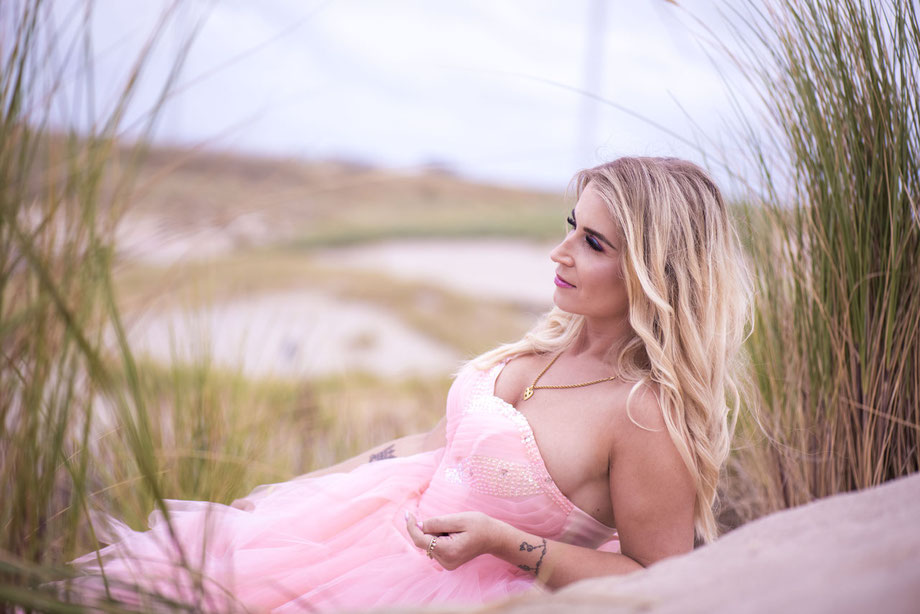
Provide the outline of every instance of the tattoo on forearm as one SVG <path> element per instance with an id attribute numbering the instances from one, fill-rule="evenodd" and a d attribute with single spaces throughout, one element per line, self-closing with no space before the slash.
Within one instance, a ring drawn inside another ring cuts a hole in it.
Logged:
<path id="1" fill-rule="evenodd" d="M 538 549 L 542 551 L 539 558 L 534 566 L 523 564 L 518 565 L 519 568 L 525 571 L 535 572 L 533 573 L 538 576 L 547 548 L 546 538 L 542 538 L 542 545 L 532 545 L 524 541 L 520 544 L 519 550 L 522 551 L 532 552 Z"/>
<path id="2" fill-rule="evenodd" d="M 395 458 L 395 444 L 391 444 L 384 449 L 380 451 L 370 455 L 368 462 L 372 462 L 386 459 Z"/>

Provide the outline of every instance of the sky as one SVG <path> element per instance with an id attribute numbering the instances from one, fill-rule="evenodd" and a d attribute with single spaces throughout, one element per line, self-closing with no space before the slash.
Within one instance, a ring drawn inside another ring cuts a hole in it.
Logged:
<path id="1" fill-rule="evenodd" d="M 724 60 L 717 68 L 702 34 L 704 24 L 722 37 L 725 25 L 711 1 L 671 3 L 663 0 L 468 0 L 461 2 L 422 0 L 229 0 L 216 2 L 190 0 L 180 3 L 155 47 L 126 125 L 137 126 L 152 106 L 185 41 L 192 39 L 190 50 L 155 130 L 158 142 L 289 158 L 348 160 L 410 172 L 435 167 L 478 180 L 562 191 L 575 171 L 623 155 L 677 155 L 709 165 L 718 180 L 723 174 L 715 160 L 735 158 L 724 121 L 732 116 L 725 80 L 741 91 L 746 86 Z M 97 0 L 92 13 L 93 92 L 97 116 L 112 104 L 130 66 L 170 1 Z M 79 22 L 83 2 L 54 0 L 54 14 L 63 30 Z M 85 88 L 87 74 L 76 69 L 70 84 Z M 73 113 L 74 95 L 62 115 L 84 117 L 90 113 Z"/>

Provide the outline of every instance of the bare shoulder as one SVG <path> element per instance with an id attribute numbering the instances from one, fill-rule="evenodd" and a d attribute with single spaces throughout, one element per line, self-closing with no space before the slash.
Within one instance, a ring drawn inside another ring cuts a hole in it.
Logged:
<path id="1" fill-rule="evenodd" d="M 689 550 L 693 544 L 693 516 L 696 488 L 692 477 L 666 426 L 657 387 L 650 384 L 642 384 L 634 388 L 627 407 L 625 401 L 615 414 L 616 426 L 611 448 L 609 473 L 611 500 L 621 541 L 622 551 L 644 566 L 661 558 Z"/>
<path id="2" fill-rule="evenodd" d="M 659 387 L 653 383 L 644 382 L 632 386 L 629 393 L 621 401 L 614 412 L 614 421 L 615 425 L 611 454 L 613 463 L 618 460 L 635 463 L 641 467 L 666 473 L 659 478 L 669 477 L 674 480 L 690 482 L 690 478 L 680 454 L 667 428 L 659 395 Z"/>
<path id="3" fill-rule="evenodd" d="M 618 402 L 614 416 L 619 432 L 623 435 L 629 435 L 636 429 L 650 433 L 667 433 L 666 426 L 659 397 L 660 390 L 658 384 L 646 381 L 629 384 L 624 387 L 627 392 Z"/>

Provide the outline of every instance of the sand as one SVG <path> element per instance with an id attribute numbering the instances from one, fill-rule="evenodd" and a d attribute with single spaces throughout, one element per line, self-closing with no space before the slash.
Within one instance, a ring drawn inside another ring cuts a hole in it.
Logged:
<path id="1" fill-rule="evenodd" d="M 448 348 L 418 333 L 384 310 L 365 304 L 329 298 L 321 294 L 302 291 L 292 291 L 250 297 L 194 310 L 171 309 L 160 313 L 148 313 L 130 323 L 129 341 L 136 353 L 166 362 L 176 359 L 199 362 L 208 354 L 215 366 L 258 376 L 272 375 L 289 377 L 330 375 L 359 370 L 386 376 L 439 375 L 454 372 L 462 358 Z"/>
<path id="2" fill-rule="evenodd" d="M 361 370 L 382 376 L 443 375 L 453 372 L 462 357 L 442 344 L 414 330 L 381 306 L 329 297 L 319 292 L 297 291 L 254 296 L 194 311 L 182 310 L 137 314 L 130 338 L 133 348 L 139 353 L 167 363 L 175 357 L 185 361 L 198 360 L 207 352 L 218 366 L 240 370 L 247 375 L 318 376 Z M 436 241 L 392 241 L 352 247 L 318 250 L 306 256 L 326 266 L 374 271 L 391 277 L 428 283 L 485 300 L 506 300 L 536 312 L 551 308 L 555 265 L 547 257 L 552 246 L 509 240 L 440 240 Z M 120 257 L 165 266 L 177 261 L 205 260 L 229 253 L 246 240 L 258 241 L 259 225 L 240 222 L 231 227 L 191 229 L 181 233 L 159 226 L 155 219 L 136 216 L 119 226 Z"/>

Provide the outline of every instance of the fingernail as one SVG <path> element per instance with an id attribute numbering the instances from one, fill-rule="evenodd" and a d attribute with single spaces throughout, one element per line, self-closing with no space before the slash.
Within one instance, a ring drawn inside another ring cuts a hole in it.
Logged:
<path id="1" fill-rule="evenodd" d="M 421 521 L 417 521 L 416 524 L 419 530 L 423 530 L 422 522 Z"/>
<path id="2" fill-rule="evenodd" d="M 404 511 L 404 516 L 406 521 L 408 522 L 409 518 L 409 513 L 408 511 Z"/>

